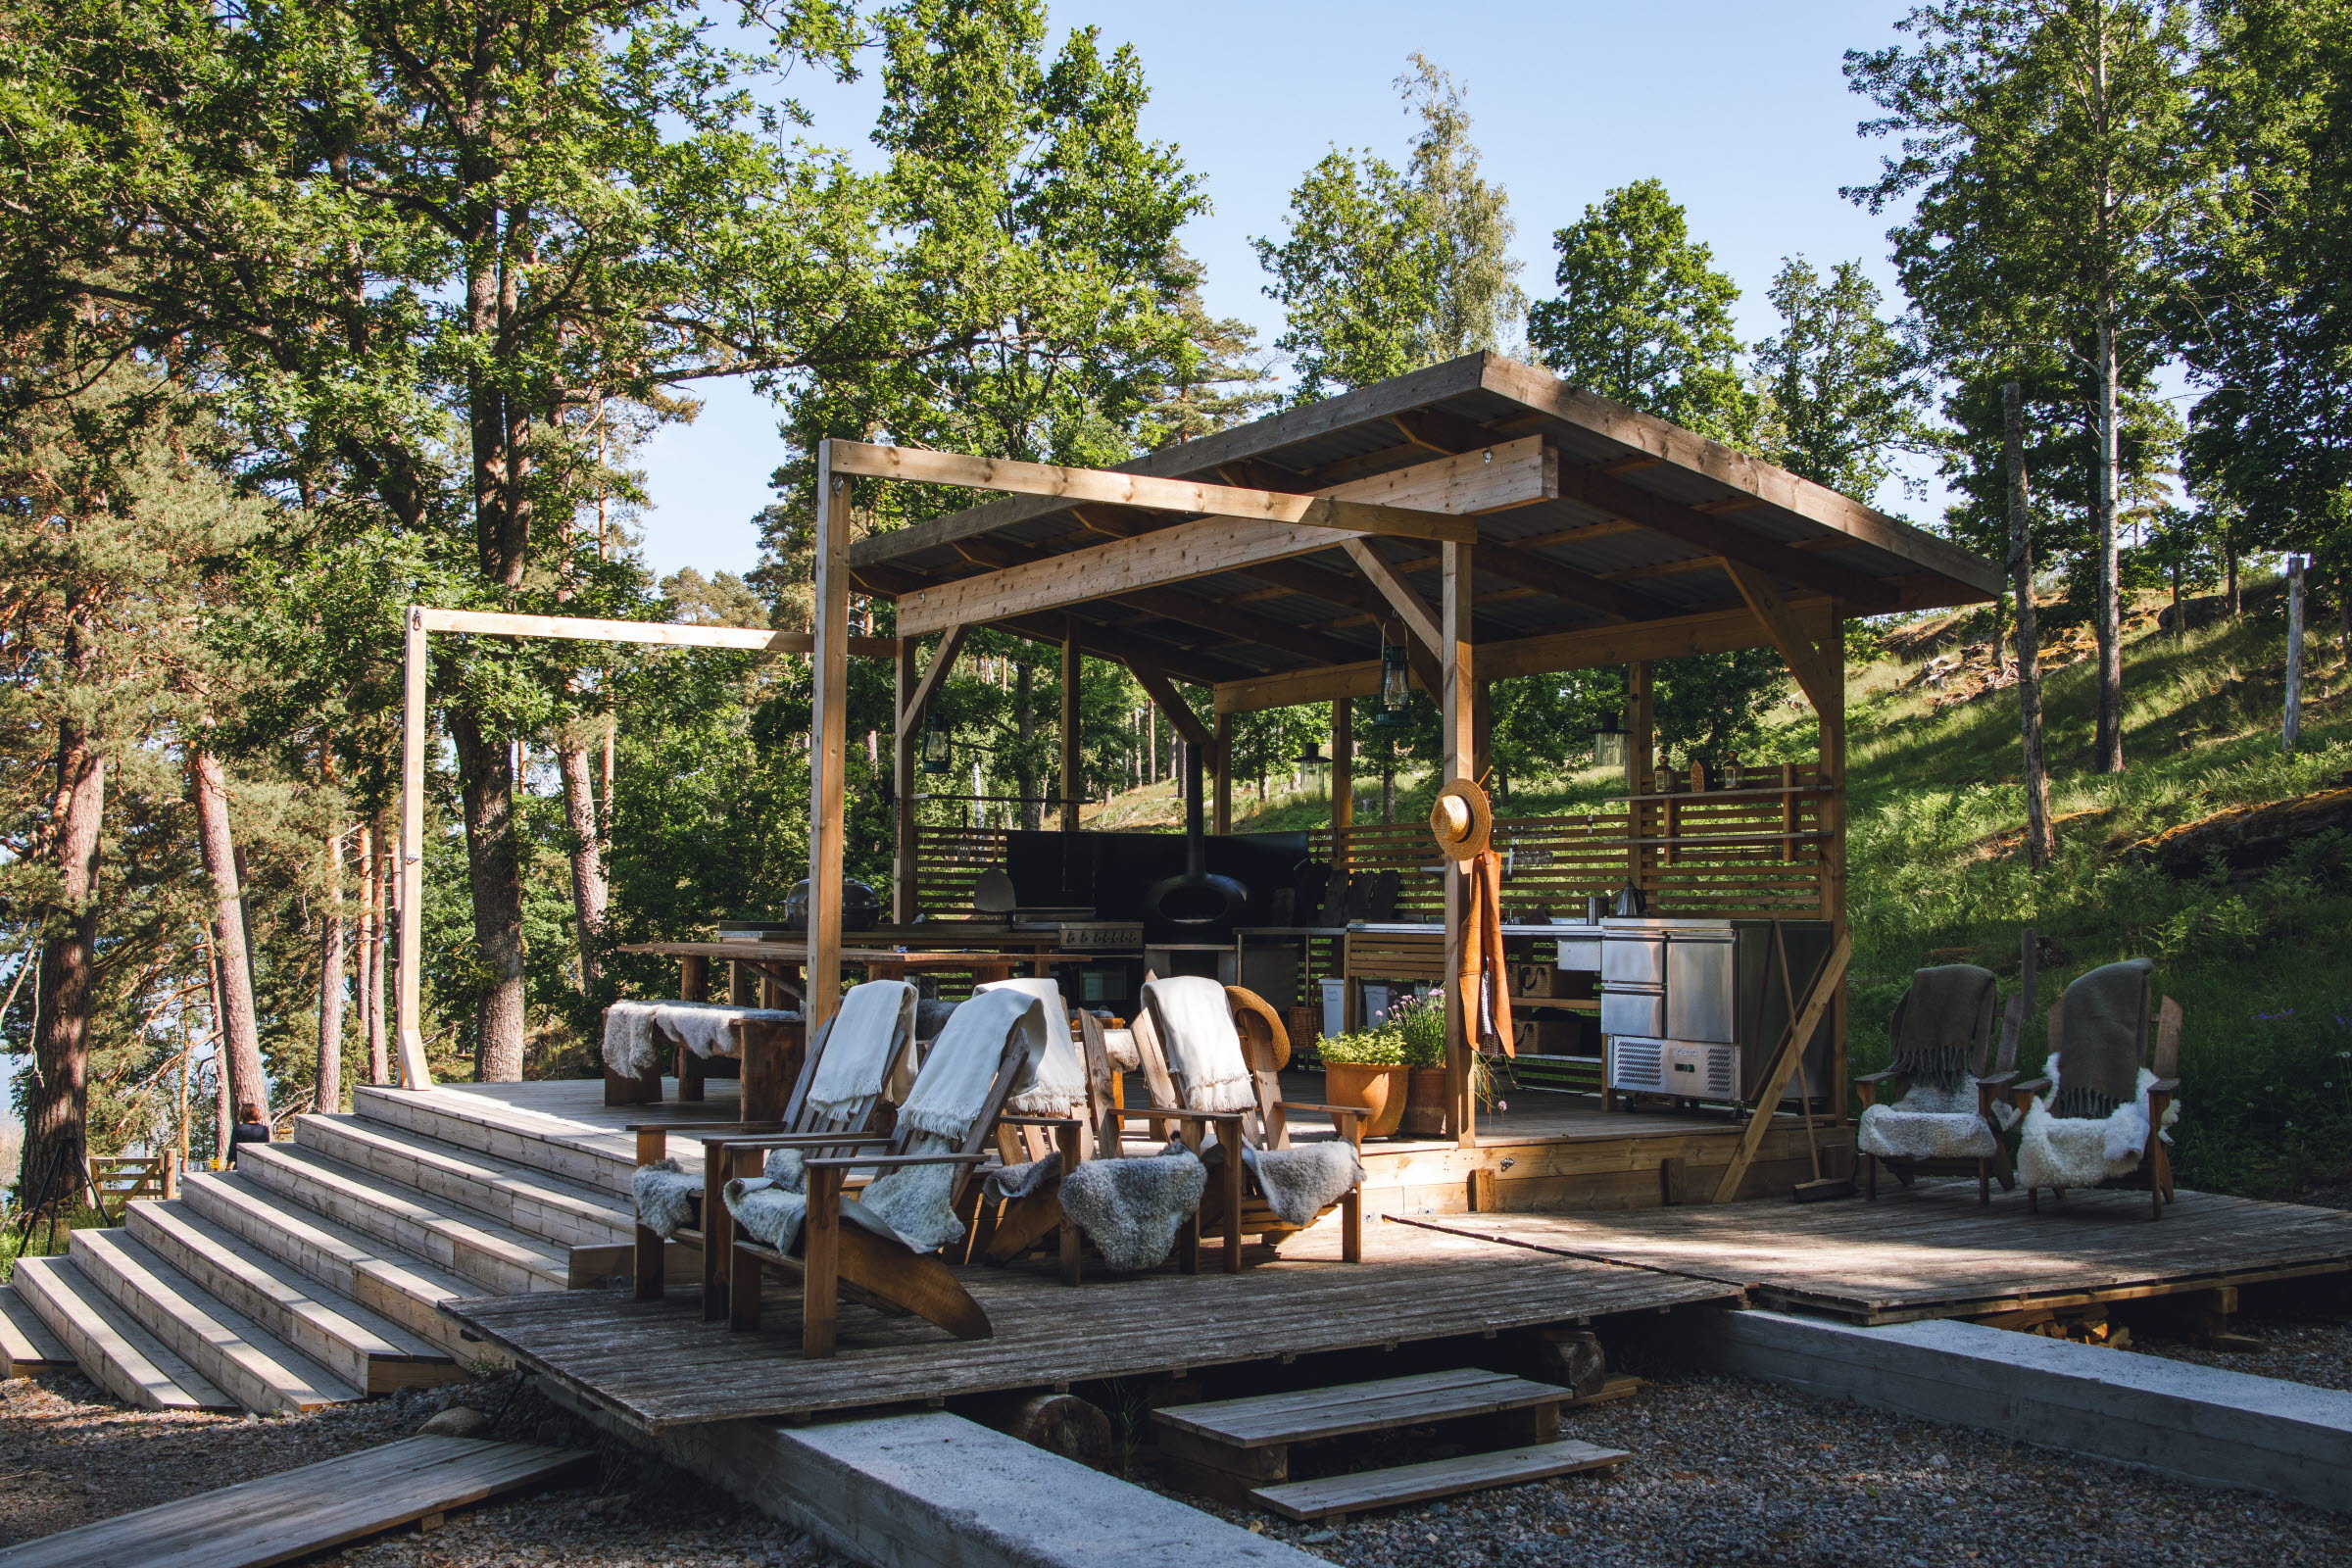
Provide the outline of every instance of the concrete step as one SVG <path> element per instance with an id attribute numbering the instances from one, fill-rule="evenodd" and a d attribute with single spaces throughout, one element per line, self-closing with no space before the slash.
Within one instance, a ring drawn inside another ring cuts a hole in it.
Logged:
<path id="1" fill-rule="evenodd" d="M 400 1128 L 351 1115 L 305 1115 L 297 1123 L 296 1144 L 436 1198 L 459 1203 L 546 1241 L 565 1246 L 604 1246 L 630 1240 L 634 1223 L 628 1201 L 612 1193 Z"/>
<path id="2" fill-rule="evenodd" d="M 291 1266 L 195 1214 L 184 1201 L 137 1201 L 126 1205 L 124 1232 L 217 1299 L 249 1318 L 348 1384 L 370 1394 L 462 1381 L 466 1373 L 449 1352 L 357 1302 L 326 1290 Z"/>
<path id="3" fill-rule="evenodd" d="M 85 1374 L 107 1392 L 132 1405 L 149 1409 L 234 1412 L 240 1407 L 233 1399 L 114 1303 L 69 1257 L 26 1257 L 18 1259 L 14 1276 L 15 1287 L 74 1357 Z"/>
<path id="4" fill-rule="evenodd" d="M 488 1100 L 488 1096 L 460 1093 L 422 1093 L 364 1085 L 354 1093 L 354 1109 L 357 1117 L 429 1137 L 436 1141 L 556 1175 L 626 1199 L 636 1164 L 633 1136 L 610 1127 L 595 1126 Z M 660 1120 L 661 1106 L 638 1106 L 636 1119 Z"/>
<path id="5" fill-rule="evenodd" d="M 75 1364 L 73 1353 L 13 1286 L 0 1286 L 0 1377 L 23 1377 L 48 1371 L 72 1369 Z"/>
<path id="6" fill-rule="evenodd" d="M 337 1222 L 286 1195 L 264 1187 L 246 1173 L 189 1175 L 183 1183 L 183 1200 L 198 1216 L 346 1298 L 371 1309 L 466 1363 L 505 1364 L 503 1355 L 460 1339 L 457 1327 L 438 1311 L 441 1301 L 480 1296 L 482 1285 L 425 1261 L 382 1240 Z"/>
<path id="7" fill-rule="evenodd" d="M 1396 1506 L 1593 1469 L 1612 1468 L 1630 1458 L 1630 1453 L 1570 1439 L 1494 1451 L 1256 1488 L 1248 1494 L 1262 1506 L 1295 1521 L 1326 1520 L 1336 1523 L 1358 1511 Z"/>
<path id="8" fill-rule="evenodd" d="M 248 1410 L 262 1414 L 296 1414 L 365 1397 L 365 1390 L 338 1377 L 217 1298 L 120 1229 L 74 1231 L 71 1256 L 82 1272 L 142 1326 Z"/>
<path id="9" fill-rule="evenodd" d="M 567 1288 L 568 1249 L 525 1233 L 459 1204 L 429 1197 L 394 1179 L 344 1163 L 299 1144 L 246 1145 L 240 1152 L 239 1171 L 259 1187 L 456 1274 L 481 1288 L 473 1294 L 509 1295 Z"/>

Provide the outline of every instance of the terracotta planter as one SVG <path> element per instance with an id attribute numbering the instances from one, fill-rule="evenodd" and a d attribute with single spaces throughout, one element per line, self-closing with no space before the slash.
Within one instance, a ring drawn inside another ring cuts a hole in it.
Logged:
<path id="1" fill-rule="evenodd" d="M 1406 1104 L 1400 1127 L 1405 1134 L 1418 1137 L 1437 1137 L 1444 1133 L 1448 1105 L 1449 1074 L 1443 1066 L 1434 1068 L 1408 1068 L 1408 1087 Z"/>
<path id="2" fill-rule="evenodd" d="M 1334 1105 L 1362 1107 L 1368 1114 L 1364 1127 L 1365 1137 L 1385 1137 L 1396 1131 L 1406 1109 L 1406 1080 L 1409 1069 L 1401 1065 L 1328 1064 L 1324 1066 L 1326 1102 Z"/>

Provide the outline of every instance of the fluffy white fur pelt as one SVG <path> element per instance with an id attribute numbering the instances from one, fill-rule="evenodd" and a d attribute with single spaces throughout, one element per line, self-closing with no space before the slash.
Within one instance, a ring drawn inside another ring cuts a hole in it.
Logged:
<path id="1" fill-rule="evenodd" d="M 632 1176 L 631 1188 L 638 1221 L 666 1241 L 691 1221 L 695 1202 L 703 1193 L 703 1177 L 686 1174 L 675 1159 L 664 1158 L 638 1168 Z"/>
<path id="2" fill-rule="evenodd" d="M 605 1065 L 624 1076 L 636 1076 L 659 1063 L 659 1055 L 653 1043 L 654 1004 L 623 1001 L 612 1004 L 606 1010 L 602 1050 Z"/>
<path id="3" fill-rule="evenodd" d="M 2138 1167 L 2149 1135 L 2149 1093 L 2156 1076 L 2145 1067 L 2138 1070 L 2134 1099 L 2103 1119 L 2058 1117 L 2048 1108 L 2060 1090 L 2061 1057 L 2052 1054 L 2045 1067 L 2052 1086 L 2045 1095 L 2037 1096 L 2027 1113 L 2018 1153 L 2018 1176 L 2028 1188 L 2092 1187 L 2109 1178 L 2129 1175 Z M 2163 1126 L 2168 1129 L 2177 1121 L 2180 1107 L 2177 1102 L 2167 1106 Z M 2169 1133 L 2160 1129 L 2159 1136 L 2170 1142 Z"/>
<path id="4" fill-rule="evenodd" d="M 1274 1213 L 1288 1225 L 1306 1226 L 1328 1205 L 1337 1201 L 1360 1182 L 1362 1173 L 1355 1148 L 1344 1138 L 1264 1151 L 1243 1148 L 1243 1160 Z"/>
<path id="5" fill-rule="evenodd" d="M 1153 1268 L 1167 1259 L 1179 1230 L 1198 1209 L 1205 1189 L 1206 1170 L 1200 1159 L 1177 1142 L 1160 1155 L 1085 1161 L 1061 1182 L 1060 1199 L 1064 1215 L 1095 1243 L 1109 1269 L 1122 1272 Z"/>
<path id="6" fill-rule="evenodd" d="M 1151 981 L 1143 987 L 1144 1000 L 1187 1109 L 1211 1112 L 1249 1110 L 1256 1105 L 1255 1084 L 1245 1057 L 1222 984 L 1202 976 L 1174 976 Z"/>
<path id="7" fill-rule="evenodd" d="M 991 1196 L 1005 1200 L 1021 1199 L 1046 1189 L 1058 1180 L 1061 1169 L 1060 1151 L 1054 1150 L 1039 1159 L 994 1168 L 988 1175 L 986 1185 Z"/>
<path id="8" fill-rule="evenodd" d="M 955 1200 L 970 1169 L 965 1165 L 939 1163 L 891 1168 L 842 1204 L 843 1219 L 874 1229 L 878 1223 L 881 1233 L 897 1238 L 917 1252 L 931 1252 L 964 1236 L 966 1228 L 955 1212 Z M 924 1138 L 907 1152 L 915 1153 L 946 1152 L 944 1145 Z"/>
<path id="9" fill-rule="evenodd" d="M 753 1239 L 780 1252 L 790 1250 L 804 1223 L 807 1205 L 804 1156 L 796 1150 L 770 1150 L 763 1163 L 763 1177 L 731 1179 L 724 1188 L 724 1200 L 733 1219 Z"/>
<path id="10" fill-rule="evenodd" d="M 1942 1091 L 1927 1085 L 1914 1085 L 1894 1104 L 1866 1106 L 1856 1135 L 1858 1148 L 1869 1154 L 1895 1159 L 1969 1159 L 1992 1157 L 1998 1151 L 1998 1139 L 1978 1110 L 1978 1094 L 1973 1083 Z"/>
<path id="11" fill-rule="evenodd" d="M 800 1014 L 784 1010 L 740 1007 L 715 1004 L 622 1001 L 607 1008 L 602 1048 L 604 1063 L 624 1076 L 634 1076 L 662 1063 L 656 1028 L 679 1040 L 698 1056 L 732 1056 L 735 1053 L 732 1023 L 736 1018 L 767 1022 L 796 1022 Z"/>

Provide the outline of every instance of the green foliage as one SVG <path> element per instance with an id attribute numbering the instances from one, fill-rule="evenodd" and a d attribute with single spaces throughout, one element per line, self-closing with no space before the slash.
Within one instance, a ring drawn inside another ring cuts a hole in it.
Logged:
<path id="1" fill-rule="evenodd" d="M 1307 402 L 1475 351 L 1503 348 L 1525 306 L 1508 247 L 1515 233 L 1505 192 L 1483 177 L 1460 92 L 1446 74 L 1416 52 L 1397 85 L 1409 111 L 1422 121 L 1403 171 L 1369 152 L 1334 148 L 1294 189 L 1283 241 L 1253 240 L 1261 265 L 1274 278 L 1264 292 L 1287 309 L 1287 329 L 1276 346 L 1295 357 L 1297 402 Z"/>
<path id="2" fill-rule="evenodd" d="M 1778 466 L 1868 504 L 1893 471 L 1891 454 L 1918 448 L 1926 435 L 1919 409 L 1925 392 L 1895 330 L 1879 317 L 1881 293 L 1853 262 L 1838 263 L 1825 279 L 1806 260 L 1786 260 L 1767 292 L 1784 324 L 1781 332 L 1756 345 L 1753 357 L 1764 394 L 1762 449 Z"/>
<path id="3" fill-rule="evenodd" d="M 1529 312 L 1529 342 L 1544 365 L 1578 386 L 1723 441 L 1743 445 L 1751 438 L 1757 404 L 1737 364 L 1740 346 L 1733 312 L 1740 290 L 1713 267 L 1712 249 L 1690 238 L 1686 214 L 1657 179 L 1642 179 L 1609 192 L 1575 223 L 1555 231 L 1557 297 L 1536 303 Z"/>
<path id="4" fill-rule="evenodd" d="M 1405 1065 L 1426 1069 L 1446 1065 L 1446 1010 L 1444 990 L 1434 990 L 1424 996 L 1392 1004 L 1384 1022 L 1384 1029 L 1401 1037 L 1401 1059 Z"/>
<path id="5" fill-rule="evenodd" d="M 1317 1050 L 1325 1065 L 1400 1066 L 1407 1065 L 1408 1044 L 1402 1031 L 1390 1023 L 1376 1028 L 1324 1037 Z"/>

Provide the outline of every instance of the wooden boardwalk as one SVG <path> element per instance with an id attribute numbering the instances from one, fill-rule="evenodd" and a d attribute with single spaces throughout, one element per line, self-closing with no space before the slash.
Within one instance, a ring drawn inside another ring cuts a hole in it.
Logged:
<path id="1" fill-rule="evenodd" d="M 443 1310 L 524 1364 L 651 1433 L 706 1422 L 937 1401 L 954 1396 L 1126 1377 L 1168 1375 L 1209 1366 L 1363 1349 L 1739 1298 L 1738 1289 L 1715 1281 L 1590 1262 L 1394 1226 L 1369 1226 L 1362 1265 L 1310 1255 L 1329 1240 L 1315 1234 L 1296 1239 L 1284 1257 L 1230 1275 L 1162 1273 L 1060 1286 L 1050 1274 L 1019 1269 L 959 1271 L 996 1327 L 993 1339 L 958 1343 L 918 1320 L 893 1319 L 844 1303 L 838 1356 L 813 1362 L 798 1355 L 798 1297 L 772 1289 L 762 1331 L 741 1335 L 701 1319 L 696 1293 L 679 1288 L 663 1302 L 636 1302 L 621 1291 L 551 1293 L 450 1303 Z"/>
<path id="2" fill-rule="evenodd" d="M 2029 1214 L 2023 1193 L 1995 1193 L 1989 1209 L 1979 1205 L 1974 1182 L 1924 1183 L 1884 1192 L 1879 1201 L 1745 1202 L 1616 1215 L 1517 1213 L 1396 1216 L 1400 1223 L 1436 1233 L 1502 1242 L 1546 1254 L 1643 1266 L 1745 1288 L 1757 1304 L 1816 1312 L 1872 1324 L 2128 1299 L 2352 1269 L 2352 1212 L 2183 1192 L 2160 1221 L 2149 1221 L 2144 1194 L 2082 1192 Z"/>

